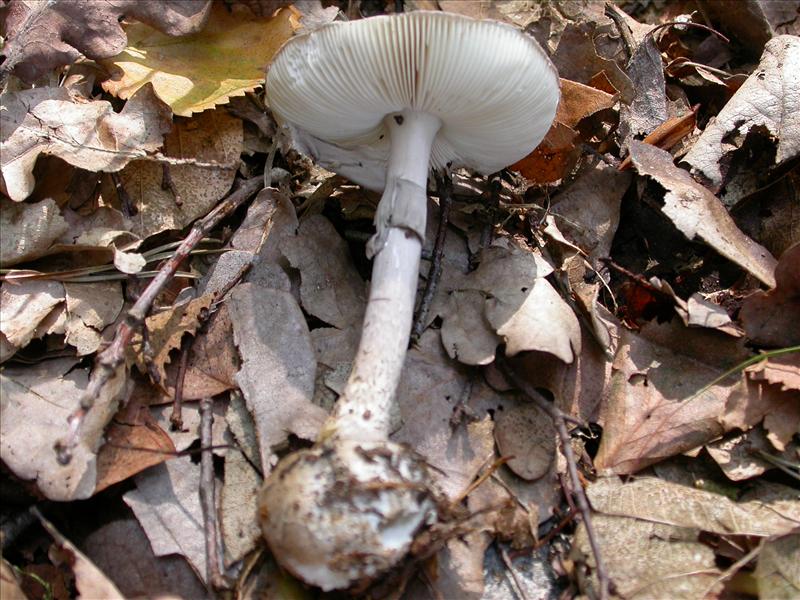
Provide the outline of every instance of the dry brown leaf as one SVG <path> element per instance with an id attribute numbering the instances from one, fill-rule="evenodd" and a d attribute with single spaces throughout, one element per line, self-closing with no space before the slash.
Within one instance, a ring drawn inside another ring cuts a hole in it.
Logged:
<path id="1" fill-rule="evenodd" d="M 509 169 L 518 171 L 529 181 L 540 184 L 552 183 L 564 178 L 576 164 L 581 152 L 577 139 L 578 135 L 575 130 L 562 123 L 555 121 L 543 140 L 531 154 L 510 166 Z"/>
<path id="2" fill-rule="evenodd" d="M 282 250 L 292 266 L 300 271 L 300 293 L 303 309 L 330 325 L 342 329 L 358 325 L 362 320 L 366 296 L 365 285 L 354 266 L 346 243 L 323 215 L 313 215 L 301 223 L 296 236 L 285 239 Z"/>
<path id="3" fill-rule="evenodd" d="M 595 464 L 600 473 L 632 473 L 663 459 L 697 447 L 717 437 L 737 424 L 720 421 L 728 412 L 727 405 L 741 402 L 742 386 L 737 377 L 730 377 L 710 387 L 706 387 L 733 364 L 741 363 L 746 355 L 742 350 L 740 342 L 711 330 L 685 328 L 674 319 L 671 323 L 662 325 L 648 324 L 637 334 L 622 328 L 609 387 L 609 397 L 603 412 L 604 431 Z M 737 425 L 745 428 L 756 424 L 764 414 L 750 414 Z"/>
<path id="4" fill-rule="evenodd" d="M 494 459 L 493 421 L 486 415 L 474 421 L 467 421 L 455 427 L 450 424 L 454 409 L 467 400 L 472 385 L 463 367 L 448 358 L 443 349 L 437 332 L 429 329 L 421 336 L 417 348 L 412 348 L 407 356 L 397 396 L 402 427 L 392 436 L 395 441 L 407 443 L 418 452 L 434 467 L 432 471 L 440 488 L 451 499 L 457 498 L 474 478 L 481 466 Z"/>
<path id="5" fill-rule="evenodd" d="M 508 467 L 521 478 L 531 481 L 541 478 L 548 473 L 556 453 L 556 433 L 550 416 L 530 401 L 509 399 L 504 404 L 504 410 L 495 413 L 495 438 L 499 452 L 503 457 L 514 456 L 507 463 Z"/>
<path id="6" fill-rule="evenodd" d="M 224 484 L 221 491 L 220 508 L 220 526 L 225 548 L 225 564 L 230 565 L 240 560 L 255 548 L 261 537 L 261 533 L 257 512 L 257 498 L 262 482 L 262 478 L 249 462 L 243 453 L 234 449 L 225 454 Z"/>
<path id="7" fill-rule="evenodd" d="M 630 79 L 614 61 L 599 56 L 595 46 L 597 23 L 584 21 L 577 23 L 569 23 L 563 31 L 558 47 L 552 58 L 561 77 L 580 83 L 592 85 L 592 78 L 604 71 L 605 76 L 619 93 L 622 101 L 628 103 L 635 97 L 634 87 Z"/>
<path id="8" fill-rule="evenodd" d="M 775 468 L 774 464 L 759 458 L 757 451 L 774 454 L 764 430 L 760 428 L 755 428 L 743 433 L 738 433 L 734 435 L 707 445 L 706 449 L 710 455 L 729 479 L 733 481 L 739 481 L 753 478 L 758 476 L 770 469 Z M 790 462 L 797 457 L 799 448 L 795 445 L 789 445 L 780 457 Z"/>
<path id="9" fill-rule="evenodd" d="M 561 96 L 558 106 L 555 120 L 571 128 L 575 128 L 581 120 L 598 112 L 613 107 L 616 101 L 615 96 L 604 91 L 581 83 L 562 78 L 560 80 Z"/>
<path id="10" fill-rule="evenodd" d="M 796 533 L 767 541 L 761 550 L 754 574 L 758 587 L 759 597 L 789 600 L 800 596 L 800 552 L 800 534 Z"/>
<path id="11" fill-rule="evenodd" d="M 63 283 L 66 297 L 66 343 L 76 347 L 79 357 L 94 353 L 99 348 L 101 341 L 101 333 L 106 326 L 115 322 L 123 307 L 124 300 L 120 283 L 115 281 L 92 283 Z"/>
<path id="12" fill-rule="evenodd" d="M 184 557 L 177 555 L 171 555 L 156 557 L 142 528 L 129 512 L 123 517 L 118 517 L 93 529 L 81 542 L 81 548 L 87 555 L 103 572 L 111 574 L 113 581 L 126 598 L 144 597 L 164 600 L 202 598 L 208 593 Z"/>
<path id="13" fill-rule="evenodd" d="M 68 556 L 66 561 L 70 566 L 75 576 L 75 585 L 78 593 L 76 597 L 80 600 L 92 600 L 98 598 L 110 600 L 126 600 L 108 576 L 106 575 L 74 545 L 56 530 L 54 526 L 39 513 L 38 517 L 43 527 L 54 539 L 56 543 Z"/>
<path id="14" fill-rule="evenodd" d="M 170 175 L 181 201 L 179 206 L 171 190 L 163 188 L 163 166 L 151 161 L 133 161 L 120 172 L 120 180 L 137 212 L 130 220 L 130 231 L 143 238 L 168 229 L 181 229 L 197 218 L 206 214 L 230 189 L 239 163 L 243 140 L 242 122 L 220 109 L 202 112 L 190 119 L 177 121 L 164 141 L 164 154 L 177 160 L 196 161 L 210 166 L 196 166 L 192 164 L 169 165 Z M 112 189 L 104 188 L 103 197 L 115 198 L 116 194 Z"/>
<path id="15" fill-rule="evenodd" d="M 502 343 L 502 339 L 488 321 L 485 314 L 486 299 L 483 290 L 459 290 L 450 291 L 447 309 L 442 311 L 445 316 L 441 329 L 442 343 L 450 357 L 464 364 L 471 365 L 485 365 L 494 362 L 496 349 Z"/>
<path id="16" fill-rule="evenodd" d="M 233 341 L 233 332 L 227 305 L 222 303 L 209 320 L 208 326 L 192 343 L 183 383 L 183 400 L 199 400 L 203 398 L 212 397 L 237 387 L 235 380 L 235 375 L 239 368 L 238 354 Z M 171 361 L 166 370 L 166 380 L 169 384 L 166 390 L 169 396 L 174 396 L 175 381 L 179 368 L 179 361 Z"/>
<path id="17" fill-rule="evenodd" d="M 154 382 L 163 388 L 167 387 L 166 374 L 166 366 L 171 360 L 170 353 L 181 347 L 184 334 L 193 335 L 200 324 L 199 315 L 208 309 L 214 298 L 212 294 L 206 294 L 184 304 L 170 308 L 147 318 L 145 324 L 152 356 L 146 356 L 144 352 L 142 334 L 135 334 L 128 351 L 141 373 L 149 373 L 148 364 L 152 367 L 158 375 L 159 380 Z"/>
<path id="18" fill-rule="evenodd" d="M 747 335 L 753 343 L 763 346 L 780 348 L 800 345 L 800 269 L 800 242 L 784 252 L 775 270 L 775 289 L 768 292 L 757 291 L 745 299 L 740 313 L 740 317 Z"/>
<path id="19" fill-rule="evenodd" d="M 119 412 L 105 433 L 105 444 L 100 448 L 97 458 L 97 480 L 95 492 L 98 492 L 118 482 L 123 481 L 148 468 L 168 460 L 176 449 L 167 433 L 159 427 L 148 408 L 133 399 Z"/>
<path id="20" fill-rule="evenodd" d="M 123 106 L 121 113 L 115 113 L 110 102 L 102 101 L 76 103 L 65 88 L 39 88 L 3 93 L 1 100 L 4 109 L 0 114 L 2 125 L 0 170 L 10 199 L 21 202 L 30 195 L 35 185 L 33 169 L 40 154 L 54 155 L 72 165 L 91 171 L 117 172 L 133 160 L 161 147 L 164 135 L 171 128 L 171 112 L 154 94 L 151 86 L 147 86 Z"/>
<path id="21" fill-rule="evenodd" d="M 53 199 L 49 198 L 33 204 L 9 202 L 3 198 L 0 202 L 0 229 L 4 233 L 0 238 L 0 264 L 4 268 L 23 262 L 33 260 L 45 255 L 53 242 L 69 230 L 69 225 L 62 216 L 58 207 Z"/>
<path id="22" fill-rule="evenodd" d="M 766 45 L 758 67 L 708 126 L 683 160 L 708 179 L 717 190 L 725 183 L 728 155 L 741 146 L 748 132 L 758 127 L 764 127 L 777 141 L 776 163 L 780 164 L 800 154 L 800 37 L 784 35 L 773 38 Z"/>
<path id="23" fill-rule="evenodd" d="M 716 566 L 714 553 L 711 548 L 699 541 L 699 532 L 674 526 L 603 514 L 593 516 L 592 521 L 598 543 L 606 568 L 619 594 L 624 597 L 633 600 L 668 598 L 675 600 L 693 600 L 705 596 L 710 589 L 713 594 L 721 588 L 721 584 L 715 582 L 720 574 Z M 581 523 L 576 532 L 571 557 L 592 566 L 593 589 L 597 590 L 595 563 L 586 532 L 585 524 Z"/>
<path id="24" fill-rule="evenodd" d="M 769 358 L 747 368 L 746 372 L 751 379 L 755 381 L 762 381 L 773 384 L 779 385 L 782 391 L 795 390 L 800 391 L 800 349 L 789 354 L 769 357 Z"/>
<path id="25" fill-rule="evenodd" d="M 652 177 L 667 190 L 662 211 L 689 240 L 698 237 L 722 255 L 735 263 L 772 288 L 775 284 L 774 270 L 777 263 L 768 251 L 741 232 L 717 197 L 697 182 L 685 171 L 675 166 L 670 153 L 636 140 L 630 143 L 631 157 L 639 172 Z"/>
<path id="26" fill-rule="evenodd" d="M 206 555 L 203 511 L 200 502 L 200 465 L 193 462 L 190 456 L 177 457 L 151 468 L 135 476 L 136 488 L 124 494 L 123 499 L 132 510 L 144 530 L 156 556 L 179 554 L 185 557 L 201 580 L 206 580 Z"/>
<path id="27" fill-rule="evenodd" d="M 316 363 L 307 324 L 300 308 L 290 293 L 249 284 L 240 284 L 230 295 L 229 308 L 236 342 L 243 363 L 236 379 L 256 423 L 263 467 L 266 473 L 277 460 L 275 451 L 284 445 L 290 432 L 306 440 L 315 440 L 319 428 L 326 416 L 325 411 L 311 403 L 314 392 Z"/>
<path id="28" fill-rule="evenodd" d="M 146 23 L 172 36 L 184 35 L 200 29 L 205 23 L 211 3 L 206 0 L 151 0 L 145 3 L 138 0 L 116 0 L 112 3 L 77 3 L 70 0 L 57 0 L 44 3 L 27 0 L 11 3 L 5 22 L 6 39 L 3 51 L 5 58 L 4 70 L 14 69 L 14 74 L 31 83 L 54 68 L 71 63 L 83 55 L 93 59 L 110 57 L 121 51 L 127 41 L 120 22 L 126 17 Z"/>
<path id="29" fill-rule="evenodd" d="M 35 481 L 38 488 L 47 498 L 59 501 L 88 498 L 94 493 L 96 481 L 96 451 L 102 442 L 105 426 L 110 421 L 125 390 L 124 370 L 120 369 L 102 391 L 102 396 L 95 399 L 95 406 L 85 417 L 79 442 L 73 450 L 71 463 L 62 466 L 57 460 L 54 445 L 62 439 L 67 428 L 68 418 L 78 407 L 81 396 L 88 384 L 88 370 L 75 367 L 77 360 L 68 358 L 45 361 L 25 368 L 5 368 L 0 375 L 0 458 L 21 479 Z"/>
<path id="30" fill-rule="evenodd" d="M 800 517 L 800 500 L 791 488 L 781 488 L 785 491 L 774 497 L 762 494 L 748 501 L 735 502 L 723 495 L 651 477 L 636 479 L 624 484 L 616 477 L 602 478 L 588 487 L 587 495 L 594 509 L 603 514 L 636 518 L 657 523 L 662 523 L 724 535 L 749 535 L 766 537 L 789 533 L 795 528 Z"/>
<path id="31" fill-rule="evenodd" d="M 632 138 L 644 134 L 648 134 L 668 119 L 666 88 L 661 55 L 652 36 L 647 36 L 636 48 L 626 68 L 626 73 L 631 80 L 636 92 L 630 102 L 621 105 L 619 131 L 621 139 L 621 149 L 626 149 Z"/>
<path id="32" fill-rule="evenodd" d="M 40 324 L 50 315 L 54 308 L 65 300 L 64 286 L 59 282 L 41 280 L 43 281 L 33 281 L 13 282 L 5 281 L 0 286 L 0 330 L 11 345 L 18 349 L 25 347 L 33 338 L 46 332 L 36 331 Z"/>

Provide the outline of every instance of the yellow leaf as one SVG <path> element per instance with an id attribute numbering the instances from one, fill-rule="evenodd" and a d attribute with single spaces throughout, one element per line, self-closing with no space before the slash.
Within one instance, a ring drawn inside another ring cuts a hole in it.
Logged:
<path id="1" fill-rule="evenodd" d="M 151 82 L 158 97 L 172 108 L 175 115 L 187 116 L 229 101 L 231 96 L 240 96 L 264 83 L 265 69 L 277 51 L 294 32 L 290 20 L 292 11 L 283 9 L 271 18 L 245 17 L 239 14 L 230 14 L 221 3 L 215 3 L 206 28 L 197 34 L 175 38 L 165 35 L 143 24 L 137 23 L 127 28 L 128 46 L 122 53 L 103 62 L 113 75 L 103 85 L 103 89 L 125 100 L 146 83 Z"/>

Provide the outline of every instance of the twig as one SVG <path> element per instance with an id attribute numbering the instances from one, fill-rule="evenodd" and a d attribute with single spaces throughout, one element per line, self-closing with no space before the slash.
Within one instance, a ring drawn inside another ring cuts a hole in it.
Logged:
<path id="1" fill-rule="evenodd" d="M 572 493 L 583 519 L 591 549 L 595 559 L 595 565 L 599 586 L 599 600 L 608 600 L 611 584 L 599 547 L 591 518 L 591 510 L 578 474 L 577 465 L 566 426 L 566 415 L 552 403 L 547 401 L 526 381 L 517 374 L 503 356 L 498 358 L 498 365 L 507 377 L 541 409 L 545 411 L 551 418 L 557 431 L 567 465 L 572 485 Z"/>
<path id="2" fill-rule="evenodd" d="M 120 203 L 121 211 L 125 217 L 130 217 L 134 216 L 138 213 L 138 209 L 132 201 L 123 184 L 120 175 L 113 171 L 110 175 Z"/>
<path id="3" fill-rule="evenodd" d="M 194 337 L 190 336 L 184 341 L 178 370 L 175 382 L 175 389 L 170 420 L 172 431 L 180 431 L 183 429 L 182 410 L 183 390 L 189 355 L 193 346 Z"/>
<path id="4" fill-rule="evenodd" d="M 181 207 L 183 204 L 182 198 L 177 189 L 171 175 L 170 165 L 167 163 L 162 163 L 162 175 L 161 190 L 169 190 L 173 195 L 176 206 Z"/>
<path id="5" fill-rule="evenodd" d="M 440 219 L 435 240 L 432 259 L 425 288 L 411 333 L 411 344 L 416 344 L 425 327 L 428 315 L 442 272 L 442 264 L 450 209 L 452 202 L 452 182 L 447 174 L 436 174 L 436 178 L 439 197 Z"/>
<path id="6" fill-rule="evenodd" d="M 222 566 L 221 553 L 219 549 L 216 502 L 215 479 L 213 460 L 213 451 L 206 449 L 201 455 L 201 477 L 199 494 L 204 515 L 207 581 L 215 590 L 224 589 L 229 586 L 222 573 Z M 200 432 L 200 442 L 202 447 L 207 448 L 212 445 L 213 403 L 212 398 L 201 398 L 200 403 L 200 413 L 201 417 Z"/>
<path id="7" fill-rule="evenodd" d="M 528 600 L 528 599 L 523 586 L 518 577 L 512 562 L 506 550 L 498 542 L 497 547 L 501 557 L 506 567 L 506 572 L 511 574 L 511 581 L 516 588 L 515 592 L 521 600 Z"/>
<path id="8" fill-rule="evenodd" d="M 657 30 L 673 26 L 696 27 L 707 31 L 715 35 L 727 43 L 730 43 L 730 39 L 713 28 L 703 24 L 693 22 L 669 21 L 656 26 L 647 33 L 647 35 L 652 36 Z"/>
<path id="9" fill-rule="evenodd" d="M 254 177 L 243 181 L 237 190 L 232 193 L 205 217 L 196 223 L 170 259 L 164 263 L 156 277 L 152 280 L 122 321 L 118 326 L 113 340 L 97 357 L 86 391 L 81 395 L 79 408 L 68 417 L 69 430 L 66 437 L 58 441 L 55 446 L 59 463 L 68 464 L 71 460 L 73 448 L 78 444 L 81 427 L 87 413 L 93 407 L 95 399 L 99 397 L 103 389 L 124 362 L 126 349 L 130 344 L 134 334 L 144 321 L 155 300 L 191 251 L 216 225 L 261 188 L 262 181 L 261 177 Z"/>
<path id="10" fill-rule="evenodd" d="M 625 48 L 628 60 L 632 57 L 636 48 L 635 42 L 632 36 L 631 31 L 624 19 L 621 9 L 617 7 L 609 2 L 606 2 L 604 14 L 613 20 L 619 32 Z"/>
<path id="11" fill-rule="evenodd" d="M 714 579 L 714 580 L 699 597 L 707 598 L 716 585 L 734 576 L 737 572 L 760 554 L 768 538 L 762 538 L 758 544 L 749 552 L 735 562 L 718 577 Z"/>

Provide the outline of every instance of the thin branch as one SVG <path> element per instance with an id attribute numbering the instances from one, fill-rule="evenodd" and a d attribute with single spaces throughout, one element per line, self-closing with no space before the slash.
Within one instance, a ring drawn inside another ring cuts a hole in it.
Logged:
<path id="1" fill-rule="evenodd" d="M 155 300 L 192 250 L 221 220 L 229 215 L 262 187 L 262 177 L 254 177 L 241 182 L 240 186 L 205 217 L 196 223 L 171 258 L 163 264 L 157 276 L 151 281 L 117 328 L 114 339 L 97 357 L 86 391 L 81 395 L 79 408 L 68 417 L 69 430 L 66 437 L 58 441 L 55 447 L 60 464 L 68 464 L 72 457 L 72 451 L 79 442 L 82 424 L 88 411 L 92 409 L 96 398 L 101 397 L 101 392 L 124 362 L 126 349 L 130 344 L 134 334 L 143 323 Z"/>
<path id="2" fill-rule="evenodd" d="M 213 459 L 213 451 L 206 449 L 201 455 L 201 477 L 199 493 L 204 516 L 204 528 L 205 538 L 207 582 L 216 590 L 225 589 L 229 587 L 228 583 L 222 573 L 222 555 L 219 546 L 219 531 L 217 521 L 215 478 Z M 212 398 L 202 398 L 200 402 L 200 413 L 201 417 L 200 432 L 200 442 L 202 447 L 207 448 L 212 445 L 213 403 Z"/>
<path id="3" fill-rule="evenodd" d="M 524 379 L 519 376 L 504 357 L 500 356 L 497 362 L 503 373 L 541 409 L 551 417 L 559 437 L 572 485 L 572 493 L 575 499 L 578 509 L 581 513 L 589 542 L 594 557 L 599 586 L 599 600 L 608 600 L 611 584 L 600 550 L 591 517 L 591 510 L 578 474 L 576 458 L 573 452 L 569 434 L 566 427 L 566 415 L 552 403 L 547 401 Z"/>
<path id="4" fill-rule="evenodd" d="M 432 302 L 441 277 L 442 269 L 442 263 L 450 211 L 452 203 L 452 182 L 447 174 L 436 174 L 436 178 L 439 197 L 440 218 L 434 245 L 433 254 L 425 289 L 422 296 L 410 337 L 412 345 L 416 343 L 424 330 Z"/>

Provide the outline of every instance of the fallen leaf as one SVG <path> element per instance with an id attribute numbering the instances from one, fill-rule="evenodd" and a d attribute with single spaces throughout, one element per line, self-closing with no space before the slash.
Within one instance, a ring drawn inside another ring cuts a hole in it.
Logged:
<path id="1" fill-rule="evenodd" d="M 56 156 L 70 164 L 91 171 L 117 172 L 133 160 L 161 147 L 164 135 L 171 127 L 170 111 L 154 94 L 151 86 L 147 86 L 127 103 L 118 114 L 107 101 L 75 102 L 64 87 L 52 88 L 46 87 L 4 92 L 0 98 L 4 110 L 0 112 L 2 126 L 0 168 L 10 199 L 21 202 L 32 193 L 35 184 L 33 170 L 40 153 Z"/>
<path id="2" fill-rule="evenodd" d="M 221 491 L 220 510 L 220 525 L 225 551 L 225 564 L 230 565 L 240 560 L 255 548 L 261 537 L 261 532 L 257 512 L 257 497 L 262 483 L 261 478 L 242 453 L 235 449 L 226 453 L 225 458 L 224 484 Z"/>
<path id="3" fill-rule="evenodd" d="M 704 187 L 693 180 L 689 173 L 675 166 L 669 153 L 634 139 L 630 145 L 631 157 L 639 172 L 653 178 L 667 190 L 662 211 L 688 239 L 700 238 L 722 255 L 735 263 L 771 287 L 775 286 L 774 270 L 777 263 L 768 251 L 741 232 L 719 200 Z"/>
<path id="4" fill-rule="evenodd" d="M 758 586 L 759 598 L 782 598 L 789 599 L 800 595 L 800 540 L 800 534 L 795 533 L 772 540 L 766 541 L 760 553 L 754 574 Z"/>
<path id="5" fill-rule="evenodd" d="M 699 532 L 669 525 L 618 516 L 594 515 L 592 521 L 595 534 L 608 573 L 620 595 L 632 599 L 667 598 L 690 600 L 705 596 L 708 592 L 715 593 L 721 588 L 721 584 L 716 583 L 720 573 L 715 563 L 714 551 L 699 541 Z M 595 560 L 589 544 L 585 525 L 581 522 L 576 532 L 571 557 L 592 566 L 592 589 L 597 590 Z"/>
<path id="6" fill-rule="evenodd" d="M 540 144 L 526 157 L 507 168 L 518 171 L 529 181 L 540 184 L 551 183 L 561 180 L 572 170 L 581 154 L 580 144 L 577 142 L 578 134 L 574 129 L 556 121 L 552 126 Z"/>
<path id="7" fill-rule="evenodd" d="M 3 557 L 0 561 L 0 597 L 9 600 L 29 600 L 20 587 L 19 581 L 14 570 Z"/>
<path id="8" fill-rule="evenodd" d="M 761 346 L 774 347 L 779 348 L 800 345 L 800 280 L 800 271 L 797 267 L 800 262 L 800 242 L 784 252 L 775 270 L 775 278 L 774 289 L 767 292 L 757 291 L 744 299 L 740 315 L 745 331 L 752 342 Z"/>
<path id="9" fill-rule="evenodd" d="M 88 412 L 83 424 L 82 435 L 68 465 L 61 465 L 56 459 L 54 444 L 62 439 L 67 428 L 68 417 L 78 408 L 81 395 L 88 385 L 88 370 L 77 368 L 75 359 L 66 358 L 45 361 L 26 368 L 5 368 L 0 374 L 0 405 L 2 416 L 0 420 L 0 458 L 21 479 L 35 481 L 38 488 L 47 498 L 58 501 L 89 498 L 94 492 L 96 483 L 96 452 L 102 442 L 105 426 L 111 419 L 124 392 L 125 378 L 117 373 L 96 400 L 93 410 Z"/>
<path id="10" fill-rule="evenodd" d="M 96 493 L 118 482 L 123 481 L 150 467 L 161 463 L 171 458 L 176 449 L 167 433 L 159 427 L 147 408 L 138 403 L 129 401 L 111 423 L 105 433 L 105 442 L 98 452 L 97 461 L 97 480 L 95 488 Z"/>
<path id="11" fill-rule="evenodd" d="M 289 10 L 282 10 L 274 17 L 256 17 L 232 13 L 222 4 L 212 4 L 209 21 L 201 31 L 175 39 L 161 33 L 144 24 L 133 24 L 127 27 L 128 45 L 122 52 L 102 62 L 112 74 L 102 85 L 105 90 L 123 99 L 131 97 L 139 88 L 148 83 L 153 85 L 156 95 L 170 107 L 176 115 L 188 116 L 227 102 L 233 96 L 241 96 L 264 83 L 266 68 L 274 54 L 293 33 Z"/>
<path id="12" fill-rule="evenodd" d="M 237 387 L 235 380 L 235 375 L 239 368 L 239 359 L 233 340 L 233 331 L 227 304 L 221 304 L 209 321 L 207 327 L 192 343 L 183 382 L 183 400 L 199 400 L 203 398 L 212 397 Z M 175 379 L 179 369 L 179 361 L 171 361 L 166 369 L 167 393 L 174 398 Z"/>
<path id="13" fill-rule="evenodd" d="M 748 132 L 757 127 L 764 127 L 777 141 L 776 163 L 781 164 L 800 153 L 800 40 L 795 36 L 782 35 L 772 39 L 766 45 L 758 67 L 708 126 L 683 159 L 696 171 L 706 177 L 717 190 L 726 180 L 725 166 L 729 163 L 728 155 L 740 147 Z"/>
<path id="14" fill-rule="evenodd" d="M 47 2 L 18 1 L 9 4 L 9 11 L 5 18 L 4 71 L 13 69 L 15 74 L 27 82 L 33 82 L 54 68 L 72 63 L 83 54 L 92 59 L 106 58 L 119 52 L 125 46 L 126 36 L 120 23 L 125 18 L 132 18 L 148 24 L 172 36 L 180 36 L 199 30 L 205 23 L 211 3 L 207 0 L 159 0 L 144 2 L 137 0 L 116 0 L 112 3 L 76 3 L 71 0 L 56 0 Z"/>
<path id="15" fill-rule="evenodd" d="M 179 120 L 164 140 L 164 154 L 178 162 L 184 161 L 188 164 L 176 164 L 168 166 L 175 189 L 183 202 L 179 205 L 171 190 L 163 188 L 163 165 L 152 161 L 133 161 L 120 172 L 120 180 L 137 212 L 130 220 L 131 232 L 143 238 L 168 229 L 182 229 L 196 219 L 206 214 L 230 190 L 239 163 L 243 137 L 242 122 L 220 109 L 201 113 L 189 120 Z M 116 198 L 118 194 L 110 188 L 103 188 L 103 197 Z"/>
<path id="16" fill-rule="evenodd" d="M 38 334 L 37 329 L 44 319 L 50 315 L 54 308 L 65 300 L 64 286 L 60 282 L 50 281 L 34 281 L 13 283 L 6 281 L 0 285 L 0 330 L 11 345 L 18 349 L 23 348 Z"/>
<path id="17" fill-rule="evenodd" d="M 740 481 L 754 478 L 775 467 L 775 465 L 760 458 L 757 450 L 772 454 L 772 448 L 762 428 L 755 428 L 745 432 L 734 435 L 707 445 L 705 449 L 731 481 Z M 792 448 L 787 448 L 782 458 L 792 461 Z M 796 457 L 797 447 L 794 451 Z"/>
<path id="18" fill-rule="evenodd" d="M 277 461 L 276 450 L 285 445 L 289 434 L 293 433 L 306 440 L 315 440 L 319 428 L 327 415 L 320 407 L 310 404 L 314 391 L 316 362 L 305 318 L 291 294 L 278 290 L 263 288 L 255 284 L 241 284 L 230 294 L 229 307 L 234 330 L 234 338 L 242 360 L 241 368 L 236 378 L 256 423 L 263 467 L 266 473 Z"/>
<path id="19" fill-rule="evenodd" d="M 409 444 L 433 467 L 432 472 L 440 488 L 449 499 L 455 499 L 463 492 L 484 464 L 490 464 L 494 457 L 493 421 L 486 415 L 453 427 L 451 421 L 454 409 L 470 398 L 464 398 L 465 389 L 469 393 L 472 385 L 462 366 L 449 359 L 444 352 L 437 331 L 427 330 L 420 339 L 417 348 L 412 348 L 407 355 L 396 400 L 399 410 L 402 427 L 392 435 L 392 440 Z"/>
<path id="20" fill-rule="evenodd" d="M 203 598 L 207 593 L 205 588 L 184 557 L 176 554 L 156 557 L 144 531 L 134 517 L 126 510 L 126 516 L 114 519 L 109 522 L 101 524 L 91 531 L 81 543 L 81 548 L 92 561 L 105 573 L 109 573 L 115 584 L 126 598 L 142 597 L 167 599 L 172 598 Z"/>
<path id="21" fill-rule="evenodd" d="M 296 237 L 285 238 L 282 250 L 292 266 L 300 271 L 300 293 L 303 309 L 330 325 L 342 329 L 361 323 L 366 297 L 365 284 L 355 269 L 346 244 L 330 222 L 321 215 L 314 215 L 304 220 L 300 225 Z"/>
<path id="22" fill-rule="evenodd" d="M 781 390 L 785 391 L 792 390 L 800 390 L 800 349 L 786 355 L 772 356 L 749 367 L 746 370 L 747 375 L 754 381 L 762 381 L 773 384 L 779 385 Z"/>
<path id="23" fill-rule="evenodd" d="M 122 498 L 132 510 L 143 529 L 156 556 L 179 554 L 186 558 L 199 578 L 205 582 L 206 576 L 206 559 L 204 517 L 200 501 L 200 466 L 192 461 L 192 456 L 175 457 L 135 476 L 136 489 L 126 492 Z"/>
<path id="24" fill-rule="evenodd" d="M 103 598 L 109 600 L 126 600 L 111 580 L 85 555 L 74 545 L 55 529 L 52 523 L 39 514 L 39 520 L 44 528 L 54 539 L 56 543 L 68 556 L 68 562 L 75 576 L 75 586 L 78 592 L 77 596 L 78 600 L 91 600 L 97 598 Z"/>
<path id="25" fill-rule="evenodd" d="M 485 365 L 494 362 L 496 349 L 503 341 L 485 317 L 485 294 L 480 290 L 457 290 L 450 291 L 448 309 L 442 312 L 447 315 L 442 324 L 441 331 L 442 342 L 450 357 L 464 364 L 473 365 Z"/>
<path id="26" fill-rule="evenodd" d="M 167 387 L 166 374 L 166 366 L 171 360 L 170 353 L 180 348 L 185 334 L 193 335 L 200 324 L 198 317 L 202 312 L 207 310 L 214 298 L 212 294 L 206 294 L 185 304 L 172 307 L 149 317 L 144 321 L 148 336 L 147 341 L 152 352 L 152 356 L 146 356 L 141 333 L 135 334 L 129 347 L 128 352 L 135 362 L 141 373 L 149 373 L 148 364 L 152 367 L 158 375 L 158 381 L 153 382 L 163 388 Z"/>
<path id="27" fill-rule="evenodd" d="M 504 410 L 496 413 L 494 434 L 500 454 L 505 457 L 513 456 L 506 464 L 517 476 L 530 481 L 535 480 L 547 474 L 556 454 L 556 433 L 550 416 L 530 401 L 508 399 L 504 404 Z"/>
<path id="28" fill-rule="evenodd" d="M 653 477 L 639 478 L 624 484 L 616 477 L 602 478 L 587 488 L 587 496 L 594 510 L 604 514 L 637 518 L 655 523 L 661 523 L 724 535 L 743 535 L 764 536 L 783 535 L 793 530 L 800 515 L 800 501 L 790 488 L 784 488 L 787 492 L 784 496 L 770 499 L 766 497 L 740 502 L 735 502 L 722 495 L 666 481 Z"/>
<path id="29" fill-rule="evenodd" d="M 69 225 L 62 216 L 58 207 L 53 199 L 47 198 L 39 202 L 31 204 L 9 202 L 4 199 L 0 200 L 0 229 L 4 232 L 0 239 L 0 264 L 4 268 L 23 262 L 30 261 L 45 255 L 53 242 L 69 230 Z"/>
<path id="30" fill-rule="evenodd" d="M 562 78 L 560 79 L 561 95 L 555 120 L 571 128 L 575 128 L 581 120 L 602 110 L 612 108 L 616 101 L 615 96 L 597 88 L 570 80 Z"/>
<path id="31" fill-rule="evenodd" d="M 92 283 L 64 283 L 67 322 L 66 327 L 66 343 L 77 347 L 79 357 L 91 354 L 98 350 L 101 342 L 101 333 L 106 326 L 115 322 L 123 307 L 124 301 L 120 283 L 115 281 Z"/>
<path id="32" fill-rule="evenodd" d="M 738 402 L 742 393 L 740 380 L 730 377 L 712 386 L 706 387 L 733 364 L 741 362 L 746 355 L 741 348 L 741 342 L 710 330 L 685 328 L 674 319 L 669 325 L 647 324 L 638 335 L 622 327 L 608 390 L 608 399 L 603 411 L 604 432 L 594 464 L 600 473 L 632 473 L 663 459 L 697 447 L 721 435 L 729 428 L 752 426 L 761 420 L 763 413 L 749 415 L 738 424 L 722 422 L 728 403 Z"/>

